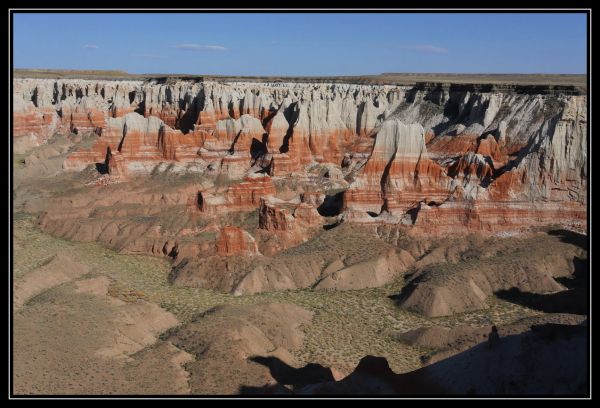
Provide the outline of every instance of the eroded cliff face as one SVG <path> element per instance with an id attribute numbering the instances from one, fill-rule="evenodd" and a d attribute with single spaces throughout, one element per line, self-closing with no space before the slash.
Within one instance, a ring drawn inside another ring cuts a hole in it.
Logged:
<path id="1" fill-rule="evenodd" d="M 327 160 L 339 161 L 343 152 L 343 143 L 348 144 L 352 136 L 369 134 L 376 126 L 383 112 L 395 109 L 402 91 L 397 87 L 379 86 L 277 83 L 231 83 L 175 81 L 167 83 L 132 81 L 102 81 L 34 79 L 14 79 L 14 139 L 26 138 L 39 145 L 56 131 L 98 131 L 118 127 L 119 123 L 109 122 L 108 118 L 117 118 L 134 112 L 145 117 L 157 117 L 162 121 L 152 128 L 156 134 L 160 127 L 180 130 L 182 134 L 194 133 L 203 136 L 197 148 L 202 147 L 205 138 L 216 137 L 214 145 L 205 146 L 209 152 L 231 152 L 238 127 L 249 126 L 249 130 L 259 137 L 256 141 L 263 143 L 261 132 L 266 133 L 264 127 L 275 133 L 268 143 L 268 150 L 274 154 L 288 153 L 295 165 Z M 230 122 L 246 115 L 260 120 L 260 126 L 247 119 L 236 125 Z M 286 161 L 281 156 L 274 161 Z M 223 139 L 223 131 L 229 135 Z"/>
<path id="2" fill-rule="evenodd" d="M 558 224 L 584 230 L 587 216 L 587 96 L 566 88 L 423 84 L 408 86 L 313 83 L 158 80 L 142 81 L 14 79 L 13 148 L 19 154 L 39 145 L 38 162 L 48 155 L 43 146 L 57 134 L 85 135 L 87 142 L 67 151 L 61 167 L 69 174 L 99 172 L 97 180 L 86 183 L 89 193 L 78 191 L 78 200 L 61 198 L 72 207 L 68 212 L 31 202 L 27 205 L 45 210 L 40 219 L 42 228 L 62 236 L 85 236 L 87 240 L 99 239 L 116 248 L 144 248 L 179 259 L 184 255 L 229 257 L 242 254 L 271 257 L 342 223 L 405 228 L 416 234 L 492 233 L 521 231 L 537 225 Z M 171 205 L 160 184 L 160 174 L 170 175 L 169 191 L 176 195 L 182 216 L 170 231 L 161 221 Z M 304 281 L 291 272 L 292 280 L 308 287 L 323 278 L 328 265 L 318 265 Z M 119 213 L 134 217 L 136 200 L 143 207 L 137 217 L 155 217 L 156 221 L 123 225 Z M 128 204 L 127 210 L 99 211 L 108 218 L 95 217 L 99 203 L 108 207 Z M 126 183 L 112 193 L 92 190 L 115 183 Z M 110 235 L 123 235 L 126 230 L 129 244 Z M 152 231 L 153 241 L 147 240 L 148 231 Z M 237 272 L 244 277 L 246 265 Z M 206 223 L 219 219 L 220 225 Z M 261 286 L 252 290 L 273 289 Z"/>

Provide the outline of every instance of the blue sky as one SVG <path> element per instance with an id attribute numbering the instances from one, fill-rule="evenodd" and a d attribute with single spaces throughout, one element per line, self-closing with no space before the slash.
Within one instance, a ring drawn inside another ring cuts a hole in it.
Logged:
<path id="1" fill-rule="evenodd" d="M 392 72 L 495 73 L 586 73 L 586 14 L 513 14 L 507 13 L 485 14 L 417 14 L 413 13 L 319 14 L 270 13 L 234 14 L 193 13 L 131 14 L 98 13 L 92 14 L 36 14 L 14 13 L 13 62 L 15 68 L 110 69 L 124 70 L 133 73 L 179 73 L 235 75 L 353 75 Z"/>

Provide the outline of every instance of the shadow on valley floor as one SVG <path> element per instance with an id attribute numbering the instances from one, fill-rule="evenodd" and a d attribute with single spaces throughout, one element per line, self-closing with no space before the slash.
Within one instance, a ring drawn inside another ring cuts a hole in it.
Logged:
<path id="1" fill-rule="evenodd" d="M 438 387 L 423 380 L 417 371 L 406 374 L 395 374 L 390 367 L 385 357 L 368 356 L 362 358 L 353 373 L 338 381 L 334 379 L 331 369 L 318 364 L 310 363 L 301 368 L 295 368 L 288 365 L 276 357 L 251 357 L 250 360 L 268 367 L 276 383 L 258 387 L 240 386 L 240 394 L 245 395 L 355 395 L 426 395 L 430 394 L 439 395 L 447 394 Z"/>
<path id="2" fill-rule="evenodd" d="M 583 315 L 587 314 L 588 310 L 588 290 L 581 288 L 571 289 L 555 293 L 547 294 L 539 294 L 521 291 L 517 288 L 510 288 L 512 289 L 495 292 L 496 296 L 501 299 L 524 306 L 529 308 L 547 313 L 569 313 Z"/>
<path id="3" fill-rule="evenodd" d="M 102 163 L 98 162 L 99 163 L 95 163 L 95 167 L 98 173 L 103 175 L 109 173 L 108 165 L 106 163 Z"/>
<path id="4" fill-rule="evenodd" d="M 298 369 L 291 367 L 275 357 L 254 357 L 250 359 L 268 367 L 276 382 L 262 387 L 241 386 L 239 392 L 244 395 L 366 395 L 427 396 L 457 395 L 470 396 L 550 395 L 583 396 L 589 393 L 586 323 L 579 325 L 545 324 L 532 326 L 530 331 L 519 334 L 502 337 L 492 345 L 486 341 L 464 351 L 411 372 L 398 375 L 391 370 L 386 359 L 382 357 L 367 356 L 362 359 L 352 373 L 339 381 L 334 380 L 331 370 L 318 364 L 311 364 Z"/>
<path id="5" fill-rule="evenodd" d="M 295 368 L 287 364 L 278 358 L 271 356 L 266 357 L 258 356 L 252 356 L 249 360 L 269 368 L 270 374 L 277 383 L 277 385 L 270 385 L 263 387 L 252 387 L 244 386 L 240 387 L 240 394 L 249 395 L 256 394 L 290 392 L 283 385 L 291 386 L 292 389 L 297 389 L 312 384 L 335 381 L 331 369 L 315 363 L 310 363 L 303 367 L 299 368 Z"/>
<path id="6" fill-rule="evenodd" d="M 577 232 L 564 229 L 557 229 L 555 230 L 548 231 L 548 235 L 559 236 L 561 239 L 561 241 L 575 245 L 587 251 L 588 247 L 588 236 Z"/>
<path id="7" fill-rule="evenodd" d="M 323 225 L 323 229 L 327 231 L 328 230 L 332 229 L 340 225 L 341 223 L 338 221 L 335 222 L 330 224 L 327 224 Z"/>
<path id="8" fill-rule="evenodd" d="M 396 306 L 401 307 L 403 302 L 409 297 L 418 286 L 421 281 L 426 277 L 422 276 L 416 278 L 408 283 L 401 289 L 399 293 L 395 294 L 388 295 L 387 297 L 393 301 Z M 408 279 L 411 275 L 407 275 L 404 279 Z"/>
<path id="9" fill-rule="evenodd" d="M 569 313 L 582 315 L 586 315 L 589 311 L 588 299 L 589 295 L 588 287 L 589 283 L 589 269 L 587 260 L 577 257 L 573 258 L 574 268 L 573 276 L 554 279 L 567 288 L 567 290 L 548 294 L 540 294 L 522 291 L 517 288 L 512 288 L 508 290 L 502 290 L 494 293 L 498 298 L 533 309 L 547 313 Z"/>
<path id="10" fill-rule="evenodd" d="M 570 289 L 577 289 L 575 288 L 587 289 L 589 286 L 589 265 L 588 260 L 578 257 L 574 257 L 573 261 L 574 269 L 574 273 L 569 277 L 564 277 L 556 278 L 554 279 L 564 286 Z"/>
<path id="11" fill-rule="evenodd" d="M 344 192 L 340 192 L 335 194 L 326 195 L 323 202 L 317 209 L 318 213 L 322 216 L 327 217 L 331 217 L 339 215 L 342 209 L 343 205 L 343 198 Z"/>

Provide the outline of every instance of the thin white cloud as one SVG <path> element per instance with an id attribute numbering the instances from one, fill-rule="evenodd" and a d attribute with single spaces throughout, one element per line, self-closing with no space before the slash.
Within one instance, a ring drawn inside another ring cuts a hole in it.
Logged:
<path id="1" fill-rule="evenodd" d="M 426 45 L 415 45 L 408 48 L 411 48 L 420 51 L 430 53 L 448 53 L 449 51 L 448 49 L 441 47 L 428 44 L 424 44 Z"/>
<path id="2" fill-rule="evenodd" d="M 92 44 L 87 44 L 83 46 L 83 48 L 88 49 L 98 49 L 99 47 L 98 45 Z"/>
<path id="3" fill-rule="evenodd" d="M 195 44 L 189 43 L 191 44 L 178 44 L 173 46 L 173 48 L 187 50 L 200 51 L 204 50 L 225 51 L 228 49 L 224 47 L 219 45 L 205 45 Z"/>
<path id="4" fill-rule="evenodd" d="M 133 54 L 130 56 L 134 57 L 143 58 L 168 58 L 168 56 L 156 54 Z"/>

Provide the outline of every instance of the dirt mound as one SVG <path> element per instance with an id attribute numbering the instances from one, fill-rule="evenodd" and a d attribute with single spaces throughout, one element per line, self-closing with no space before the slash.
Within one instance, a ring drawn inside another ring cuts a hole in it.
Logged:
<path id="1" fill-rule="evenodd" d="M 425 364 L 430 364 L 450 357 L 478 344 L 487 342 L 491 329 L 491 325 L 480 327 L 474 326 L 461 325 L 449 328 L 439 326 L 423 327 L 406 332 L 393 332 L 389 334 L 398 340 L 411 345 L 434 350 L 422 356 L 421 361 Z M 551 325 L 568 325 L 575 326 L 585 323 L 585 316 L 562 313 L 556 314 L 542 315 L 524 318 L 511 323 L 497 326 L 499 336 L 519 335 L 527 332 L 536 326 Z"/>
<path id="2" fill-rule="evenodd" d="M 388 251 L 377 258 L 355 264 L 349 267 L 344 267 L 342 262 L 337 263 L 342 268 L 338 270 L 334 262 L 324 272 L 325 277 L 314 287 L 317 289 L 355 289 L 382 286 L 390 282 L 411 266 L 415 259 L 408 252 L 403 251 L 399 254 L 393 249 L 389 249 Z"/>
<path id="3" fill-rule="evenodd" d="M 557 282 L 554 278 L 572 275 L 575 271 L 574 259 L 580 256 L 581 249 L 571 243 L 565 242 L 551 235 L 541 233 L 514 240 L 506 240 L 498 244 L 490 243 L 495 249 L 478 255 L 470 247 L 463 250 L 458 263 L 438 263 L 437 259 L 445 259 L 439 252 L 434 249 L 436 262 L 424 262 L 430 255 L 425 256 L 416 263 L 423 265 L 412 274 L 407 285 L 397 299 L 401 307 L 429 316 L 444 316 L 487 307 L 487 298 L 495 292 L 514 288 L 531 293 L 549 293 L 565 290 L 564 286 Z"/>
<path id="4" fill-rule="evenodd" d="M 43 394 L 48 395 L 90 394 L 94 395 L 119 394 L 180 394 L 189 392 L 188 375 L 183 366 L 193 357 L 167 342 L 159 341 L 157 337 L 159 332 L 177 323 L 171 314 L 148 302 L 140 301 L 134 303 L 122 301 L 107 294 L 110 282 L 105 276 L 97 276 L 92 278 L 69 283 L 46 290 L 29 303 L 25 304 L 13 317 L 15 342 L 13 351 L 14 371 L 13 378 L 14 392 L 19 395 Z"/>
<path id="5" fill-rule="evenodd" d="M 322 231 L 309 240 L 297 246 L 281 252 L 272 257 L 261 256 L 252 258 L 231 256 L 227 257 L 186 258 L 172 270 L 170 280 L 177 285 L 195 286 L 229 291 L 236 294 L 250 294 L 273 290 L 283 290 L 313 287 L 317 289 L 356 289 L 383 285 L 400 276 L 414 261 L 410 254 L 380 240 L 375 234 L 373 228 L 347 224 L 343 224 L 330 230 Z"/>
<path id="6" fill-rule="evenodd" d="M 13 293 L 13 306 L 18 309 L 23 306 L 28 300 L 50 288 L 60 285 L 87 274 L 90 270 L 89 266 L 76 262 L 67 256 L 59 254 L 53 257 L 44 265 L 28 273 L 19 279 L 14 280 Z"/>
<path id="7" fill-rule="evenodd" d="M 139 301 L 135 304 L 130 304 L 118 309 L 116 314 L 110 321 L 115 328 L 112 335 L 113 342 L 97 351 L 98 354 L 105 357 L 115 357 L 124 358 L 156 342 L 158 334 L 162 333 L 168 329 L 177 325 L 178 321 L 172 314 L 165 311 L 155 304 L 143 301 Z"/>
<path id="8" fill-rule="evenodd" d="M 419 328 L 405 333 L 398 333 L 392 334 L 395 338 L 411 345 L 420 347 L 441 349 L 450 347 L 458 342 L 463 342 L 465 338 L 479 338 L 481 342 L 486 339 L 489 332 L 489 327 L 480 328 L 465 326 L 460 326 L 452 328 L 453 329 L 437 326 Z"/>
<path id="9" fill-rule="evenodd" d="M 290 304 L 271 303 L 248 307 L 232 306 L 224 306 L 209 311 L 199 316 L 191 322 L 173 331 L 167 339 L 175 345 L 195 356 L 197 360 L 185 366 L 191 374 L 190 383 L 192 394 L 236 394 L 242 385 L 263 386 L 275 383 L 270 371 L 261 359 L 273 357 L 289 365 L 293 365 L 297 363 L 289 351 L 297 348 L 302 344 L 303 336 L 300 326 L 309 322 L 312 317 L 312 313 L 301 308 Z"/>

